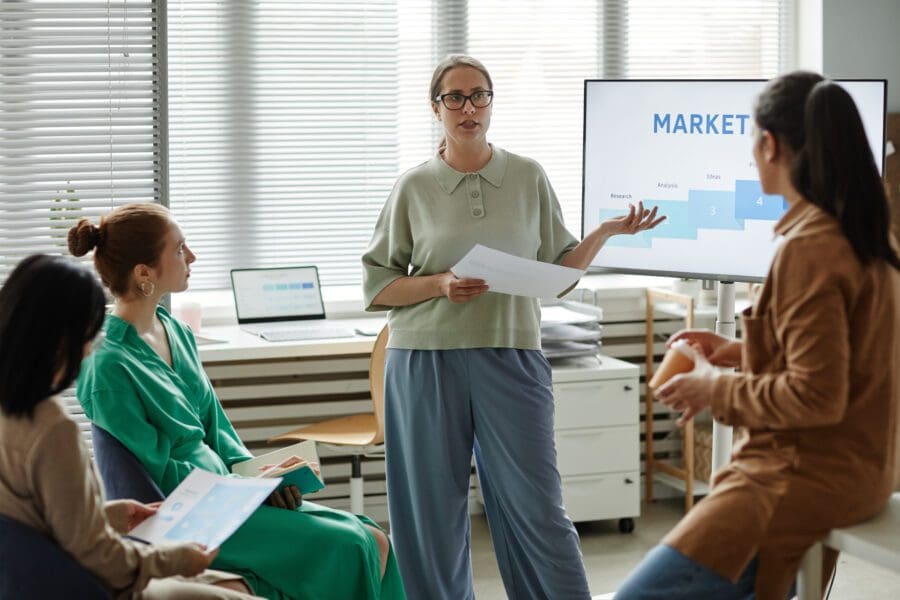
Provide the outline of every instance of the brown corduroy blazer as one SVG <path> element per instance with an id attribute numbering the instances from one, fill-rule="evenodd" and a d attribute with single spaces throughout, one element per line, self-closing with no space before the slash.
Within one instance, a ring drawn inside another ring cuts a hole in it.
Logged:
<path id="1" fill-rule="evenodd" d="M 893 489 L 900 360 L 900 274 L 882 261 L 862 266 L 836 220 L 812 204 L 802 200 L 790 208 L 774 228 L 784 238 L 756 304 L 743 314 L 744 341 L 741 373 L 722 374 L 717 380 L 711 410 L 715 420 L 736 427 L 732 461 L 715 475 L 712 493 L 692 510 L 663 541 L 689 557 L 735 581 L 754 556 L 759 559 L 755 590 L 759 599 L 785 599 L 805 551 L 834 528 L 855 524 L 880 512 Z"/>

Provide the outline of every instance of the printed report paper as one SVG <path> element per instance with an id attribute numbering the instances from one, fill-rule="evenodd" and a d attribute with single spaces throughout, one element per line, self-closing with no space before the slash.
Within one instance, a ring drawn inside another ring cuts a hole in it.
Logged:
<path id="1" fill-rule="evenodd" d="M 206 545 L 208 550 L 215 549 L 231 536 L 277 487 L 281 478 L 243 478 L 222 476 L 195 468 L 166 499 L 155 514 L 129 532 L 128 536 L 148 543 L 159 544 L 193 542 Z"/>
<path id="2" fill-rule="evenodd" d="M 584 275 L 585 271 L 568 267 L 522 258 L 477 244 L 450 270 L 458 277 L 481 279 L 487 282 L 491 292 L 547 299 L 555 299 Z"/>

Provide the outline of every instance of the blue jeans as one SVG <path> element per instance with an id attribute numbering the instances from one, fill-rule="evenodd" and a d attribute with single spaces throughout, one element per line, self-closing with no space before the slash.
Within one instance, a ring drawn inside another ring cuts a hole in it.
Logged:
<path id="1" fill-rule="evenodd" d="M 757 558 L 753 559 L 735 583 L 692 560 L 670 546 L 661 544 L 650 551 L 638 566 L 629 576 L 614 596 L 615 600 L 685 600 L 702 599 L 731 600 L 755 600 L 754 586 L 757 567 Z M 795 594 L 792 590 L 789 598 Z"/>

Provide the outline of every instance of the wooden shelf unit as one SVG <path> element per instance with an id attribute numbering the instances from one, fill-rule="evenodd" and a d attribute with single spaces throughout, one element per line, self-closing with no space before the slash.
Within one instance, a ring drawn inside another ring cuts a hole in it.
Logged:
<path id="1" fill-rule="evenodd" d="M 654 458 L 653 453 L 653 393 L 647 385 L 645 391 L 646 414 L 645 425 L 645 498 L 648 502 L 653 500 L 653 490 L 654 480 L 685 492 L 685 513 L 693 507 L 694 495 L 701 495 L 708 492 L 708 486 L 694 479 L 694 424 L 692 419 L 684 426 L 682 434 L 682 452 L 683 468 Z M 647 288 L 646 296 L 646 382 L 651 381 L 654 371 L 654 310 L 657 303 L 667 303 L 684 311 L 686 328 L 694 327 L 695 300 L 692 296 L 676 293 L 669 290 Z"/>

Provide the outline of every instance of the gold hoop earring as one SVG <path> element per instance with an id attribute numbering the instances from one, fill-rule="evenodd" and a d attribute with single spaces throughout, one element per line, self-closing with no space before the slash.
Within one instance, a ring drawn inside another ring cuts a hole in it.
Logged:
<path id="1" fill-rule="evenodd" d="M 143 281 L 139 283 L 139 288 L 143 296 L 149 297 L 154 294 L 155 288 L 155 284 L 151 281 Z M 148 282 L 150 287 L 149 292 L 146 288 Z"/>

